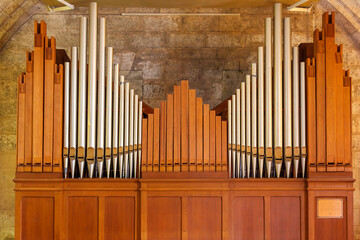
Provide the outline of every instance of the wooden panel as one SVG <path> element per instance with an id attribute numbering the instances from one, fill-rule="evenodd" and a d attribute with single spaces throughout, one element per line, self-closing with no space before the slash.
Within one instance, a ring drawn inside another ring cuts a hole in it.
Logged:
<path id="1" fill-rule="evenodd" d="M 147 161 L 148 151 L 147 153 L 148 146 L 147 142 L 148 136 L 147 137 L 148 124 L 148 120 L 144 118 L 143 120 L 142 118 L 142 145 L 141 166 L 141 170 L 142 172 L 146 172 L 147 170 Z"/>
<path id="2" fill-rule="evenodd" d="M 181 123 L 180 110 L 181 100 L 180 93 L 181 87 L 179 86 L 174 86 L 174 171 L 179 173 L 180 169 L 180 156 L 181 150 L 180 143 L 181 145 L 180 137 Z"/>
<path id="3" fill-rule="evenodd" d="M 326 121 L 325 104 L 326 100 L 325 87 L 325 71 L 326 73 L 325 64 L 325 49 L 324 36 L 323 32 L 319 32 L 318 30 L 315 30 L 314 37 L 314 47 L 316 62 L 316 120 L 317 124 L 316 131 L 316 148 L 317 171 L 325 171 L 326 145 L 325 146 L 326 140 Z M 308 133 L 310 133 L 310 129 L 308 129 Z M 308 103 L 308 107 L 311 105 Z M 308 144 L 310 148 L 310 143 L 308 143 Z M 307 111 L 309 112 L 309 107 Z"/>
<path id="4" fill-rule="evenodd" d="M 203 114 L 202 107 L 203 109 L 202 98 L 197 97 L 199 98 L 196 98 L 196 159 L 197 171 L 203 171 Z"/>
<path id="5" fill-rule="evenodd" d="M 44 69 L 44 41 L 46 34 L 46 25 L 44 21 L 38 24 L 35 20 L 34 29 L 35 34 L 34 55 L 33 83 L 33 96 L 37 96 L 33 98 L 33 154 L 33 172 L 42 172 L 43 141 L 43 89 L 44 85 L 43 81 Z"/>
<path id="6" fill-rule="evenodd" d="M 294 240 L 301 239 L 300 226 L 301 228 L 300 221 L 300 197 L 271 197 L 271 205 L 270 203 L 271 208 L 270 212 L 271 220 L 271 239 L 282 240 Z"/>
<path id="7" fill-rule="evenodd" d="M 216 171 L 221 171 L 221 161 L 222 156 L 221 149 L 222 151 L 222 146 L 221 141 L 222 143 L 221 127 L 222 129 L 221 122 L 221 116 L 216 116 L 215 125 L 216 147 L 215 152 L 216 150 Z"/>
<path id="8" fill-rule="evenodd" d="M 46 240 L 54 238 L 54 199 L 51 197 L 23 197 L 21 200 L 21 239 L 26 240 Z"/>
<path id="9" fill-rule="evenodd" d="M 236 197 L 234 200 L 234 213 L 233 211 L 234 219 L 234 239 L 258 239 L 256 240 L 264 239 L 264 202 L 263 197 Z"/>
<path id="10" fill-rule="evenodd" d="M 135 197 L 105 197 L 105 218 L 104 224 L 105 240 L 130 240 L 135 238 Z"/>
<path id="11" fill-rule="evenodd" d="M 190 89 L 189 92 L 189 170 L 192 171 L 196 171 L 196 121 L 196 117 L 195 119 L 196 113 L 196 92 L 194 89 Z"/>
<path id="12" fill-rule="evenodd" d="M 325 61 L 326 101 L 326 159 L 327 171 L 336 171 L 336 161 L 335 159 L 337 154 L 336 151 L 337 150 L 336 143 L 337 115 L 336 106 L 338 99 L 338 91 L 336 81 L 336 65 L 335 56 L 336 48 L 334 36 L 334 24 L 330 21 L 334 20 L 329 15 L 325 14 L 323 16 L 323 30 L 325 37 Z"/>
<path id="13" fill-rule="evenodd" d="M 181 197 L 149 197 L 147 201 L 148 201 L 147 223 L 147 228 L 148 240 L 160 240 L 164 239 L 171 240 L 181 239 Z"/>
<path id="14" fill-rule="evenodd" d="M 188 240 L 195 240 L 204 239 L 208 240 L 217 239 L 222 239 L 222 233 L 221 235 L 222 227 L 222 211 L 221 213 L 222 206 L 222 202 L 220 197 L 188 197 L 188 210 L 189 214 L 188 229 Z"/>
<path id="15" fill-rule="evenodd" d="M 31 172 L 32 170 L 32 144 L 33 112 L 33 77 L 33 66 L 34 52 L 27 52 L 26 65 L 26 107 L 25 120 L 26 118 L 25 125 L 25 171 L 27 172 Z"/>
<path id="16" fill-rule="evenodd" d="M 160 116 L 160 158 L 160 171 L 163 172 L 166 170 L 166 128 L 166 101 L 161 101 Z"/>
<path id="17" fill-rule="evenodd" d="M 203 122 L 204 128 L 204 133 L 203 137 L 204 145 L 204 156 L 203 154 L 204 160 L 204 171 L 209 171 L 210 169 L 210 164 L 209 159 L 210 155 L 209 151 L 210 145 L 209 139 L 210 141 L 209 132 L 209 113 L 210 115 L 209 108 L 209 104 L 204 104 L 204 118 Z"/>
<path id="18" fill-rule="evenodd" d="M 188 156 L 189 138 L 189 123 L 188 112 L 189 106 L 188 102 L 189 94 L 188 85 L 188 81 L 181 81 L 181 171 L 188 171 L 188 162 L 189 154 Z"/>
<path id="19" fill-rule="evenodd" d="M 210 143 L 209 150 L 209 157 L 210 171 L 215 171 L 215 167 L 216 149 L 216 141 L 215 136 L 216 138 L 215 121 L 216 117 L 215 112 L 214 110 L 211 110 L 209 116 L 209 145 Z"/>
<path id="20" fill-rule="evenodd" d="M 17 170 L 18 172 L 22 172 L 26 169 L 24 169 L 25 161 L 25 138 L 26 106 L 26 77 L 24 73 L 18 77 L 17 99 L 17 137 L 16 148 Z"/>
<path id="21" fill-rule="evenodd" d="M 341 218 L 317 218 L 317 216 L 314 216 L 315 220 L 316 238 L 316 240 L 339 240 L 348 239 L 347 236 L 347 226 L 346 222 L 347 220 L 346 199 L 344 199 L 343 202 L 343 217 Z M 317 199 L 315 199 L 315 204 L 316 206 Z"/>
<path id="22" fill-rule="evenodd" d="M 98 197 L 92 197 L 86 196 L 88 197 L 68 197 L 68 220 L 67 218 L 68 225 L 68 239 L 82 239 L 93 240 L 91 239 L 98 240 Z"/>
<path id="23" fill-rule="evenodd" d="M 148 143 L 147 141 L 148 147 L 147 168 L 147 172 L 152 172 L 153 170 L 153 144 L 154 126 L 154 116 L 153 114 L 149 114 L 148 117 Z"/>
<path id="24" fill-rule="evenodd" d="M 306 123 L 307 129 L 307 150 L 308 158 L 307 156 L 308 162 L 308 172 L 316 171 L 317 154 L 316 139 L 317 135 L 316 125 L 317 127 L 316 120 L 316 93 L 315 70 L 315 59 L 306 59 L 306 87 L 307 97 L 306 101 L 307 117 Z"/>
<path id="25" fill-rule="evenodd" d="M 54 125 L 54 102 L 55 101 L 54 94 L 54 82 L 55 70 L 54 66 L 56 58 L 56 51 L 55 40 L 52 36 L 51 40 L 47 37 L 45 37 L 45 53 L 44 76 L 44 124 L 44 144 L 43 155 L 44 161 L 43 172 L 52 172 L 53 150 L 53 146 L 57 146 L 53 142 L 54 126 L 57 128 L 61 128 L 61 126 Z"/>
<path id="26" fill-rule="evenodd" d="M 54 145 L 53 152 L 53 172 L 62 172 L 62 167 L 63 133 L 63 73 L 64 69 L 62 64 L 58 65 L 55 65 L 55 74 L 54 97 L 54 137 L 53 141 Z"/>
<path id="27" fill-rule="evenodd" d="M 173 171 L 173 163 L 174 135 L 174 104 L 174 97 L 172 94 L 168 94 L 167 97 L 167 115 L 166 119 L 167 123 L 166 128 L 166 140 L 167 138 L 166 145 L 166 171 L 171 172 Z"/>
<path id="28" fill-rule="evenodd" d="M 227 171 L 227 121 L 222 121 L 222 134 L 221 139 L 222 155 L 221 159 L 222 163 L 222 171 Z"/>

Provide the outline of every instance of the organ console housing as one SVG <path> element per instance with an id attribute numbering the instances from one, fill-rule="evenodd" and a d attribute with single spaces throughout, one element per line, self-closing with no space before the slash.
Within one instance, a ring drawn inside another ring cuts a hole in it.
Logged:
<path id="1" fill-rule="evenodd" d="M 351 152 L 351 79 L 349 70 L 343 70 L 343 47 L 335 43 L 335 13 L 324 13 L 322 29 L 315 29 L 313 43 L 303 43 L 298 46 L 291 46 L 291 21 L 289 17 L 282 18 L 282 4 L 274 4 L 274 17 L 265 19 L 265 42 L 257 51 L 257 59 L 249 68 L 251 74 L 240 80 L 240 89 L 234 89 L 233 94 L 213 109 L 191 88 L 186 80 L 180 81 L 161 103 L 160 108 L 152 108 L 142 101 L 119 71 L 119 64 L 113 61 L 113 47 L 106 47 L 106 19 L 97 17 L 97 3 L 90 3 L 90 18 L 80 17 L 80 33 L 79 46 L 71 47 L 71 60 L 63 50 L 56 49 L 56 39 L 48 36 L 46 23 L 42 21 L 34 23 L 34 49 L 26 53 L 26 72 L 18 76 L 17 142 L 16 203 L 16 239 L 172 239 L 287 239 L 353 239 L 353 186 Z"/>

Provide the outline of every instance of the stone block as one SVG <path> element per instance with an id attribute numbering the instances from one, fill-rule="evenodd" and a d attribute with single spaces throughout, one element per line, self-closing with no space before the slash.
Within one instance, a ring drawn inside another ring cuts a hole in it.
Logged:
<path id="1" fill-rule="evenodd" d="M 14 226 L 10 227 L 4 227 L 0 226 L 0 239 L 5 240 L 15 240 L 15 228 Z M 14 224 L 15 226 L 15 223 Z"/>
<path id="2" fill-rule="evenodd" d="M 242 32 L 246 31 L 246 34 L 253 33 L 259 33 L 259 32 L 263 33 L 264 29 L 258 26 L 261 26 L 260 22 L 262 21 L 263 17 L 264 16 L 254 15 L 242 15 L 238 14 L 240 15 L 230 15 L 220 16 L 220 31 L 233 32 Z"/>
<path id="3" fill-rule="evenodd" d="M 211 31 L 219 31 L 219 16 L 206 16 L 192 15 L 190 16 L 183 16 L 183 31 L 187 31 L 191 32 L 194 31 L 206 32 Z"/>
<path id="4" fill-rule="evenodd" d="M 16 115 L 12 115 L 8 116 L 3 115 L 0 119 L 0 133 L 5 133 L 16 134 L 16 126 L 17 128 L 16 119 Z"/>
<path id="5" fill-rule="evenodd" d="M 16 146 L 16 134 L 6 134 L 0 133 L 0 151 L 9 150 L 15 150 Z"/>
<path id="6" fill-rule="evenodd" d="M 208 32 L 206 38 L 206 47 L 217 47 L 222 48 L 241 47 L 245 47 L 245 35 L 244 33 L 232 32 L 227 33 L 223 32 Z"/>
<path id="7" fill-rule="evenodd" d="M 144 29 L 149 32 L 163 32 L 176 31 L 180 31 L 182 27 L 182 16 L 170 15 L 167 16 L 165 15 L 161 16 L 147 16 L 144 21 L 145 22 L 143 28 Z"/>
<path id="8" fill-rule="evenodd" d="M 188 33 L 168 33 L 166 37 L 167 38 L 166 45 L 168 47 L 196 48 L 200 48 L 205 46 L 205 35 L 202 33 L 190 33 L 186 32 Z"/>
<path id="9" fill-rule="evenodd" d="M 138 64 L 139 69 L 142 69 L 143 77 L 143 79 L 160 79 L 163 75 L 163 67 L 161 63 L 160 62 L 144 61 L 143 61 Z"/>

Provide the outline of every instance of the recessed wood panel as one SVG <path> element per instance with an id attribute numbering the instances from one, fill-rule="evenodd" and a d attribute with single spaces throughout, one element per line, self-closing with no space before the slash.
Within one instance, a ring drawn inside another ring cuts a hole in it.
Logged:
<path id="1" fill-rule="evenodd" d="M 106 197 L 105 200 L 105 240 L 130 240 L 134 239 L 135 235 L 135 197 Z"/>
<path id="2" fill-rule="evenodd" d="M 222 220 L 221 201 L 221 197 L 188 197 L 188 240 L 199 240 L 201 239 L 212 240 L 222 239 L 221 233 L 222 229 Z"/>
<path id="3" fill-rule="evenodd" d="M 264 204 L 263 197 L 238 197 L 234 199 L 234 213 L 233 211 L 234 219 L 234 239 L 254 239 L 259 240 L 264 239 Z"/>
<path id="4" fill-rule="evenodd" d="M 315 228 L 316 240 L 340 240 L 347 239 L 347 222 L 346 224 L 347 218 L 346 199 L 343 199 L 342 204 L 343 202 L 343 217 L 341 218 L 320 218 L 316 216 L 313 217 L 317 220 L 315 220 Z M 317 202 L 319 201 L 315 200 L 315 204 L 319 203 Z"/>
<path id="5" fill-rule="evenodd" d="M 98 197 L 69 197 L 68 202 L 68 239 L 76 239 L 97 240 L 98 238 Z"/>
<path id="6" fill-rule="evenodd" d="M 147 222 L 148 240 L 172 240 L 181 239 L 181 197 L 148 197 L 148 203 Z"/>
<path id="7" fill-rule="evenodd" d="M 54 199 L 51 197 L 23 197 L 21 201 L 21 239 L 32 240 L 46 240 L 54 238 Z"/>
<path id="8" fill-rule="evenodd" d="M 270 218 L 271 226 L 271 239 L 282 240 L 301 240 L 300 226 L 301 228 L 300 221 L 300 197 L 271 197 L 271 207 L 270 212 L 271 220 Z"/>

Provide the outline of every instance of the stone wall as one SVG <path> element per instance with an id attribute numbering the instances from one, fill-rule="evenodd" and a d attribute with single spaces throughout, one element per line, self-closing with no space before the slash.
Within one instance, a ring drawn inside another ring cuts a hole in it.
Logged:
<path id="1" fill-rule="evenodd" d="M 272 8 L 230 9 L 173 9 L 127 8 L 125 9 L 99 9 L 99 15 L 107 18 L 107 46 L 114 46 L 115 62 L 120 63 L 120 69 L 143 100 L 153 107 L 158 107 L 167 94 L 172 92 L 173 85 L 183 79 L 189 79 L 191 88 L 197 89 L 197 96 L 204 98 L 204 103 L 209 103 L 212 108 L 230 96 L 249 72 L 251 63 L 256 61 L 257 47 L 263 44 L 264 36 L 264 18 L 272 15 Z M 2 188 L 0 192 L 0 239 L 14 239 L 14 201 L 13 182 L 15 166 L 16 116 L 16 78 L 20 72 L 25 70 L 25 51 L 33 49 L 33 21 L 44 19 L 48 25 L 48 35 L 56 38 L 58 48 L 66 49 L 69 55 L 71 46 L 78 46 L 79 32 L 79 16 L 88 14 L 87 9 L 81 8 L 75 11 L 50 14 L 44 6 L 38 4 L 40 9 L 17 31 L 0 53 L 0 165 L 0 184 Z M 353 105 L 354 123 L 353 122 L 354 174 L 358 178 L 359 160 L 355 160 L 360 153 L 360 128 L 355 121 L 360 115 L 360 80 L 360 53 L 351 37 L 338 26 L 337 41 L 344 43 L 345 65 L 352 69 L 354 101 Z M 294 13 L 288 14 L 292 19 L 292 44 L 296 45 L 302 42 L 312 41 L 313 24 L 321 23 L 321 13 L 333 6 L 321 3 L 316 7 L 314 23 L 312 14 Z M 359 220 L 360 200 L 355 201 L 355 220 L 357 236 L 360 240 L 360 224 Z M 142 16 L 121 15 L 121 13 L 144 13 Z M 359 184 L 356 183 L 355 197 L 360 195 Z M 229 15 L 212 15 L 215 13 L 229 13 Z M 149 15 L 155 12 L 165 15 Z M 183 15 L 176 13 L 188 13 Z"/>

